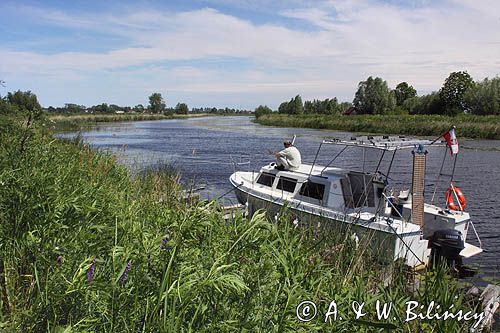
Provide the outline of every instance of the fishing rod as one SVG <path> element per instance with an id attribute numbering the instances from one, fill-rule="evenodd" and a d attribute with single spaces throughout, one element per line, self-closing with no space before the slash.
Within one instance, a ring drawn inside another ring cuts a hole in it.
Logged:
<path id="1" fill-rule="evenodd" d="M 296 135 L 294 134 L 292 139 L 291 141 L 291 145 L 293 146 L 296 139 Z M 267 150 L 269 155 L 276 155 L 274 154 L 278 153 L 273 151 L 269 149 Z"/>

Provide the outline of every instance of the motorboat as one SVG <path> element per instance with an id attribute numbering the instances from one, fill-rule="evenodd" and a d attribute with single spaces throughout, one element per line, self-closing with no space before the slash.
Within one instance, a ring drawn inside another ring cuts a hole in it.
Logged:
<path id="1" fill-rule="evenodd" d="M 460 267 L 464 258 L 469 258 L 482 252 L 481 242 L 469 215 L 465 210 L 465 198 L 459 188 L 453 185 L 453 173 L 450 180 L 445 205 L 441 207 L 434 203 L 436 190 L 430 202 L 425 202 L 425 182 L 427 147 L 446 146 L 441 142 L 397 136 L 363 136 L 348 138 L 328 138 L 321 141 L 313 163 L 304 163 L 295 171 L 277 169 L 273 163 L 261 167 L 259 171 L 236 171 L 229 177 L 238 201 L 245 206 L 250 216 L 259 210 L 265 210 L 270 217 L 277 216 L 285 210 L 292 214 L 295 225 L 321 225 L 327 229 L 331 227 L 349 234 L 357 243 L 369 246 L 382 262 L 402 260 L 409 266 L 418 268 L 427 266 L 437 258 L 443 258 L 452 265 Z M 375 168 L 369 172 L 338 167 L 335 163 L 349 149 L 363 150 L 374 149 L 381 153 Z M 394 193 L 391 174 L 396 154 L 403 152 L 414 161 L 411 167 L 411 185 Z M 326 165 L 318 165 L 317 160 L 321 150 L 328 145 L 336 145 L 338 151 Z M 470 244 L 466 240 L 470 228 L 477 238 L 476 245 Z M 390 161 L 387 168 L 381 169 L 384 158 Z M 442 166 L 438 176 L 444 175 Z"/>

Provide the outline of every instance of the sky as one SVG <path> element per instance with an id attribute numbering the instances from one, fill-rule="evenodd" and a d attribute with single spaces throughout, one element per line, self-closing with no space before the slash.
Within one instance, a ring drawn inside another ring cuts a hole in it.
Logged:
<path id="1" fill-rule="evenodd" d="M 391 89 L 405 80 L 422 95 L 439 90 L 450 72 L 466 71 L 477 81 L 500 75 L 500 0 L 306 0 L 271 1 L 259 0 L 186 0 L 170 1 L 138 0 L 76 1 L 56 0 L 40 1 L 0 0 L 0 80 L 5 82 L 0 88 L 0 95 L 4 96 L 10 91 L 33 91 L 44 108 L 72 103 L 88 106 L 105 103 L 123 106 L 147 105 L 149 94 L 160 92 L 170 108 L 184 102 L 190 107 L 226 107 L 252 110 L 263 104 L 276 110 L 280 103 L 300 94 L 303 100 L 321 99 L 337 97 L 340 101 L 352 101 L 359 82 L 371 76 L 384 78 Z"/>

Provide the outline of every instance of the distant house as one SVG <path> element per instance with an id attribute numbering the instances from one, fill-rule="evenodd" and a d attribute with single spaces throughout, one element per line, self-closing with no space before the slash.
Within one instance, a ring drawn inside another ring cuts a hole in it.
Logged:
<path id="1" fill-rule="evenodd" d="M 360 109 L 354 106 L 352 106 L 343 112 L 344 113 L 342 114 L 347 116 L 361 114 Z"/>
<path id="2" fill-rule="evenodd" d="M 124 114 L 124 111 L 122 110 L 118 110 L 120 111 L 115 111 L 116 114 Z"/>

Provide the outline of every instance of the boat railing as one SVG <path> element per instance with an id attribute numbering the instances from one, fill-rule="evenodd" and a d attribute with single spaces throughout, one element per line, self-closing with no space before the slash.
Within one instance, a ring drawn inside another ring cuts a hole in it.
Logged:
<path id="1" fill-rule="evenodd" d="M 243 157 L 240 156 L 238 160 L 235 160 L 231 154 L 230 157 L 230 163 L 233 167 L 233 173 L 239 170 L 236 169 L 241 166 L 246 165 L 250 166 L 250 159 L 246 160 L 243 160 Z"/>
<path id="2" fill-rule="evenodd" d="M 479 246 L 482 250 L 483 246 L 482 248 L 482 243 L 480 238 L 472 221 L 469 221 L 469 222 L 472 227 L 472 228 L 477 240 L 478 240 Z"/>
<path id="3" fill-rule="evenodd" d="M 382 197 L 383 196 L 385 201 L 389 204 L 390 208 L 392 208 L 406 225 L 407 221 L 408 222 L 403 216 L 398 208 L 393 204 L 392 200 L 384 193 L 382 193 Z"/>
<path id="4" fill-rule="evenodd" d="M 328 138 L 323 140 L 321 144 L 330 144 L 346 146 L 352 146 L 385 150 L 390 151 L 402 149 L 412 149 L 422 145 L 426 146 L 431 145 L 442 145 L 442 143 L 425 139 L 409 138 L 402 136 L 361 136 L 359 137 L 351 137 L 350 140 L 346 140 L 339 138 Z"/>

